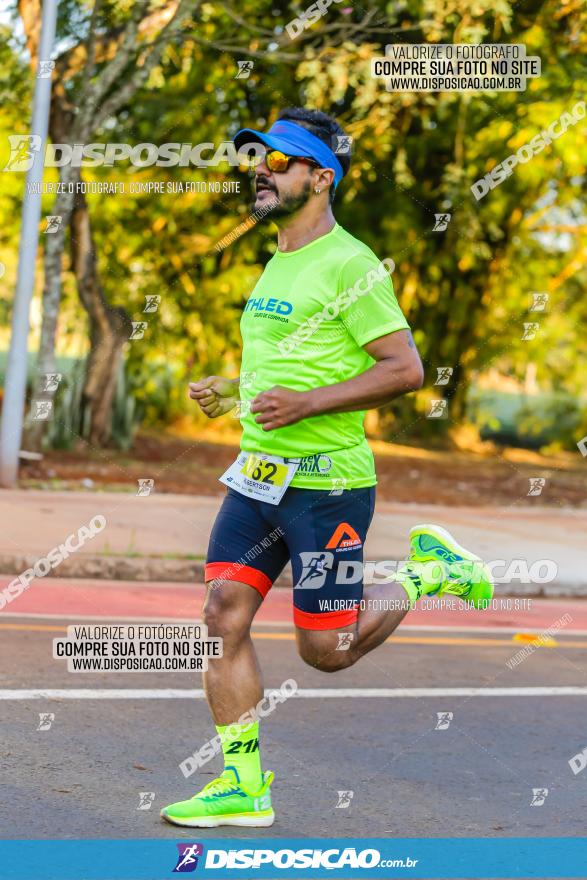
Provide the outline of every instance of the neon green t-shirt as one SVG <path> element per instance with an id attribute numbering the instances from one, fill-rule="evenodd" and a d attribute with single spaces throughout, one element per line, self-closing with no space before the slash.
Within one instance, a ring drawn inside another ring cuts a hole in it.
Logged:
<path id="1" fill-rule="evenodd" d="M 364 434 L 364 411 L 318 415 L 278 429 L 265 432 L 245 405 L 259 393 L 278 384 L 300 392 L 345 381 L 364 372 L 375 363 L 362 346 L 379 337 L 409 327 L 394 294 L 389 272 L 392 260 L 379 261 L 370 248 L 336 224 L 329 233 L 292 252 L 277 251 L 267 265 L 246 304 L 241 319 L 243 347 L 241 369 L 241 421 L 243 429 L 241 448 L 248 452 L 262 452 L 302 460 L 291 486 L 312 489 L 355 488 L 376 485 L 373 455 Z"/>

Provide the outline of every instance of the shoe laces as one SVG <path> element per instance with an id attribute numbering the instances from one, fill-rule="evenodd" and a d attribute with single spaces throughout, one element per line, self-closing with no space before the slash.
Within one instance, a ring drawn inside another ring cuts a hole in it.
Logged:
<path id="1" fill-rule="evenodd" d="M 408 576 L 413 579 L 417 586 L 421 586 L 422 583 L 429 587 L 434 584 L 440 589 L 449 576 L 449 572 L 450 566 L 443 560 L 438 559 L 422 561 L 414 559 L 412 553 L 402 568 Z"/>
<path id="2" fill-rule="evenodd" d="M 459 596 L 464 596 L 469 593 L 471 588 L 471 584 L 469 583 L 464 584 L 460 583 L 453 583 L 449 581 L 447 586 L 450 588 L 445 591 L 452 595 Z"/>
<path id="3" fill-rule="evenodd" d="M 475 572 L 475 564 L 472 566 L 465 563 L 454 563 L 448 567 L 448 575 L 446 584 L 446 588 L 451 594 L 459 596 L 465 595 L 470 591 Z"/>
<path id="4" fill-rule="evenodd" d="M 205 796 L 225 795 L 231 792 L 237 793 L 239 791 L 239 787 L 235 780 L 225 776 L 221 776 L 207 783 L 194 797 Z"/>

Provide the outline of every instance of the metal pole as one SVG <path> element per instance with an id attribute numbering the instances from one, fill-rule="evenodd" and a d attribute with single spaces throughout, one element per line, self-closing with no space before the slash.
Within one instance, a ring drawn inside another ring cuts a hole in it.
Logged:
<path id="1" fill-rule="evenodd" d="M 20 445 L 22 436 L 26 386 L 28 354 L 28 337 L 30 322 L 30 306 L 34 288 L 35 266 L 38 243 L 38 229 L 41 212 L 40 185 L 43 179 L 44 155 L 47 137 L 52 78 L 50 69 L 47 76 L 43 75 L 42 65 L 49 63 L 55 36 L 58 0 L 42 0 L 42 21 L 36 81 L 34 93 L 29 154 L 33 153 L 34 159 L 27 173 L 22 211 L 22 220 L 19 253 L 18 276 L 14 302 L 11 342 L 7 365 L 0 437 L 0 486 L 14 486 L 17 480 Z"/>

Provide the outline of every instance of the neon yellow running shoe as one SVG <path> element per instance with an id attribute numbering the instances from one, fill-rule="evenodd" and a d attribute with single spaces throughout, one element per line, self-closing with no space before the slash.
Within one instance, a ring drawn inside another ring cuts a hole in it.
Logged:
<path id="1" fill-rule="evenodd" d="M 172 804 L 162 809 L 160 816 L 172 824 L 191 827 L 216 827 L 222 825 L 266 827 L 273 825 L 275 817 L 271 804 L 270 787 L 275 775 L 271 772 L 265 772 L 263 786 L 256 792 L 250 792 L 242 787 L 236 770 L 226 767 L 221 776 L 205 785 L 203 789 L 190 799 Z"/>
<path id="2" fill-rule="evenodd" d="M 420 563 L 439 563 L 444 565 L 446 570 L 445 578 L 434 593 L 440 596 L 447 594 L 458 596 L 478 609 L 485 609 L 490 605 L 494 590 L 494 586 L 490 572 L 479 557 L 459 545 L 449 532 L 440 526 L 424 524 L 416 526 L 410 530 L 410 543 L 411 547 L 410 560 Z"/>

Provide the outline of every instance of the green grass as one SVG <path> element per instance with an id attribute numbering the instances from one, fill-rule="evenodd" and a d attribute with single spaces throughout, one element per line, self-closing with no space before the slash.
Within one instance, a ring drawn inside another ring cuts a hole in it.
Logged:
<path id="1" fill-rule="evenodd" d="M 518 394 L 472 388 L 468 397 L 468 418 L 477 426 L 482 439 L 495 441 L 505 445 L 534 449 L 558 442 L 568 447 L 586 416 L 587 402 L 570 396 L 564 392 L 556 392 L 533 395 Z"/>

